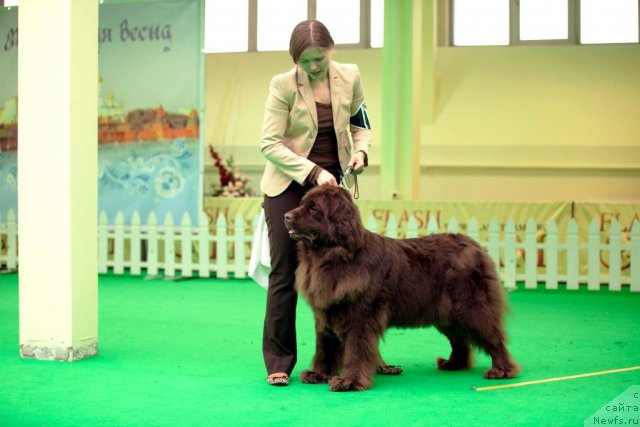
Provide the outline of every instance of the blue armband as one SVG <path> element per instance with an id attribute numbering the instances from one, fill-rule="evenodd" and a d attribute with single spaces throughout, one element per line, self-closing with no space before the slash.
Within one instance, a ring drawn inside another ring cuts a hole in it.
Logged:
<path id="1" fill-rule="evenodd" d="M 355 114 L 351 116 L 350 120 L 350 124 L 353 126 L 364 129 L 371 129 L 369 118 L 367 112 L 366 104 L 363 102 L 355 113 Z"/>

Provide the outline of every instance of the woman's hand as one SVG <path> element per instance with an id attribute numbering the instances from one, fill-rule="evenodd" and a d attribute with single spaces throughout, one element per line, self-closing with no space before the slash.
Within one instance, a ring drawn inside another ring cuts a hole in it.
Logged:
<path id="1" fill-rule="evenodd" d="M 333 174 L 325 170 L 322 170 L 316 179 L 316 184 L 318 185 L 322 185 L 326 184 L 334 186 L 338 186 L 338 184 Z"/>
<path id="2" fill-rule="evenodd" d="M 352 173 L 356 175 L 364 171 L 365 165 L 365 154 L 361 151 L 357 151 L 359 152 L 354 153 L 349 162 L 349 166 L 353 167 L 352 168 Z"/>

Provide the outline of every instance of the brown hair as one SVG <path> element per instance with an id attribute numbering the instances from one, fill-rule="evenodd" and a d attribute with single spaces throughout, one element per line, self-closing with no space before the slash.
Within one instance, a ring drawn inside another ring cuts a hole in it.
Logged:
<path id="1" fill-rule="evenodd" d="M 334 46 L 334 41 L 325 25 L 319 21 L 315 20 L 305 20 L 296 25 L 291 35 L 289 52 L 294 62 L 297 63 L 303 51 L 309 48 L 332 49 Z"/>

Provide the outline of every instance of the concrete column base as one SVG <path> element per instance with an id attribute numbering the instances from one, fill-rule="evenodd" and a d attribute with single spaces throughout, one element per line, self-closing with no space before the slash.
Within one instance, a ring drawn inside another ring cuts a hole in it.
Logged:
<path id="1" fill-rule="evenodd" d="M 72 347 L 53 347 L 36 345 L 22 344 L 20 346 L 20 353 L 21 357 L 27 359 L 46 360 L 71 362 L 81 360 L 96 355 L 98 350 L 96 341 L 83 346 L 74 348 Z"/>

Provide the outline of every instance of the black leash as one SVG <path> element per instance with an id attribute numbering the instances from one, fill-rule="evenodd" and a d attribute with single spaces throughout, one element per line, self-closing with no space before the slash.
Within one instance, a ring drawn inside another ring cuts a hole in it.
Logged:
<path id="1" fill-rule="evenodd" d="M 343 173 L 339 185 L 344 187 L 344 188 L 348 189 L 346 185 L 346 178 L 349 174 L 353 175 L 354 179 L 355 186 L 353 195 L 354 199 L 358 199 L 359 197 L 359 191 L 357 175 L 353 174 L 352 173 L 354 168 L 350 165 Z"/>

